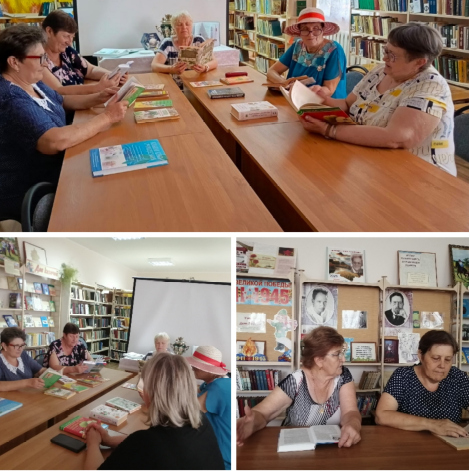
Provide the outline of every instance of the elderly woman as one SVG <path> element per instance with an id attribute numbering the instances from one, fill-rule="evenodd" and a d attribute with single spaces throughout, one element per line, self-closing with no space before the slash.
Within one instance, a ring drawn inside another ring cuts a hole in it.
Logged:
<path id="1" fill-rule="evenodd" d="M 453 358 L 458 352 L 458 346 L 451 334 L 440 330 L 432 330 L 423 335 L 420 340 L 418 351 L 419 364 L 415 366 L 400 367 L 395 370 L 390 378 L 378 403 L 376 411 L 376 423 L 405 430 L 414 431 L 428 430 L 436 434 L 457 437 L 469 435 L 466 430 L 458 425 L 461 421 L 461 410 L 469 408 L 469 377 L 462 371 L 452 366 Z"/>
<path id="2" fill-rule="evenodd" d="M 26 335 L 21 329 L 14 327 L 2 329 L 0 337 L 2 348 L 0 355 L 0 391 L 13 391 L 27 387 L 38 389 L 44 388 L 44 380 L 37 378 L 46 370 L 41 365 L 30 357 L 24 350 L 26 346 Z"/>
<path id="3" fill-rule="evenodd" d="M 237 421 L 237 443 L 241 447 L 249 436 L 264 427 L 286 409 L 286 417 L 282 425 L 287 426 L 341 425 L 341 436 L 338 447 L 350 447 L 360 441 L 361 417 L 358 411 L 354 383 L 351 373 L 343 365 L 345 358 L 345 340 L 334 328 L 322 326 L 313 330 L 304 337 L 304 346 L 302 354 L 302 368 L 287 376 L 261 403 L 252 408 L 245 407 L 246 415 Z"/>
<path id="4" fill-rule="evenodd" d="M 201 409 L 205 413 L 212 425 L 223 457 L 226 471 L 231 469 L 231 379 L 226 376 L 227 372 L 226 365 L 222 361 L 222 355 L 220 351 L 214 347 L 210 346 L 203 346 L 197 348 L 192 357 L 186 359 L 192 367 L 196 379 L 204 381 L 200 387 L 198 397 Z"/>
<path id="5" fill-rule="evenodd" d="M 72 17 L 61 10 L 57 10 L 50 13 L 41 24 L 47 39 L 44 48 L 47 55 L 46 63 L 48 68 L 44 71 L 43 82 L 62 95 L 80 95 L 100 92 L 108 88 L 118 86 L 120 82 L 124 83 L 127 79 L 126 75 L 121 78 L 118 73 L 112 79 L 108 79 L 109 71 L 100 67 L 94 66 L 80 56 L 72 46 L 74 37 L 78 30 L 77 23 Z M 93 84 L 83 85 L 85 79 L 98 82 Z"/>
<path id="6" fill-rule="evenodd" d="M 147 423 L 150 427 L 146 430 L 140 430 L 127 436 L 110 436 L 106 430 L 96 423 L 90 425 L 86 432 L 87 450 L 85 461 L 85 469 L 104 469 L 119 470 L 142 469 L 191 469 L 202 470 L 223 469 L 223 460 L 210 421 L 201 413 L 197 397 L 197 386 L 189 365 L 181 356 L 162 353 L 152 357 L 146 364 L 142 373 L 144 385 L 143 398 L 147 411 Z M 116 449 L 105 461 L 99 448 L 100 444 Z"/>
<path id="7" fill-rule="evenodd" d="M 109 128 L 112 124 L 122 120 L 128 106 L 127 102 L 111 103 L 104 112 L 81 124 L 66 126 L 64 109 L 70 110 L 85 109 L 99 105 L 106 101 L 115 93 L 115 89 L 108 89 L 100 93 L 83 96 L 61 96 L 41 82 L 46 65 L 43 43 L 44 39 L 42 29 L 18 24 L 0 32 L 0 202 L 0 220 L 9 219 L 21 220 L 21 204 L 28 189 L 39 182 L 57 183 L 63 159 L 63 151 L 84 141 Z"/>
<path id="8" fill-rule="evenodd" d="M 306 8 L 300 12 L 297 23 L 286 28 L 285 33 L 291 36 L 296 36 L 300 37 L 282 56 L 275 64 L 271 66 L 267 74 L 268 80 L 275 83 L 286 81 L 282 74 L 288 70 L 287 78 L 290 83 L 295 77 L 306 76 L 313 78 L 316 84 L 325 87 L 334 98 L 346 98 L 346 83 L 345 79 L 346 63 L 346 56 L 340 44 L 335 41 L 327 40 L 324 36 L 335 35 L 341 28 L 335 23 L 326 21 L 322 10 L 318 8 Z"/>
<path id="9" fill-rule="evenodd" d="M 171 20 L 172 30 L 176 34 L 169 38 L 164 39 L 161 43 L 152 62 L 152 72 L 172 74 L 173 78 L 181 89 L 183 85 L 180 75 L 188 68 L 186 63 L 178 60 L 178 54 L 181 46 L 186 46 L 197 45 L 205 41 L 202 36 L 192 36 L 193 25 L 193 21 L 190 15 L 187 11 L 183 11 L 174 15 Z M 205 73 L 217 67 L 217 61 L 214 59 L 204 66 L 193 65 L 192 69 L 200 73 Z"/>
<path id="10" fill-rule="evenodd" d="M 454 110 L 450 90 L 446 80 L 431 65 L 443 49 L 441 35 L 432 27 L 414 23 L 409 23 L 392 30 L 389 34 L 384 57 L 385 65 L 377 67 L 365 76 L 344 101 L 330 98 L 328 89 L 313 88 L 324 100 L 325 105 L 341 107 L 360 126 L 346 125 L 331 125 L 307 116 L 301 120 L 306 130 L 323 135 L 327 138 L 370 147 L 395 148 L 404 148 L 426 161 L 456 176 L 453 135 L 453 118 Z"/>
<path id="11" fill-rule="evenodd" d="M 62 374 L 78 373 L 82 373 L 88 368 L 81 363 L 86 360 L 91 361 L 92 357 L 80 341 L 80 334 L 78 326 L 72 323 L 66 323 L 63 330 L 63 334 L 62 338 L 54 341 L 50 344 L 48 352 L 44 359 L 44 366 L 53 368 L 58 371 L 63 369 Z"/>
<path id="12" fill-rule="evenodd" d="M 166 332 L 159 332 L 154 338 L 155 352 L 151 351 L 146 354 L 144 358 L 144 360 L 148 359 L 150 357 L 155 354 L 165 352 L 169 353 L 173 353 L 169 348 L 170 337 L 169 336 Z M 142 363 L 142 368 L 143 366 L 143 361 Z"/>

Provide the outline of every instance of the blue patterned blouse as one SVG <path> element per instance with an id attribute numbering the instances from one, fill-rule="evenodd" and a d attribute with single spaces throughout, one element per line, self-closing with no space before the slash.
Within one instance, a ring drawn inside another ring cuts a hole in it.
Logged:
<path id="1" fill-rule="evenodd" d="M 335 98 L 346 98 L 346 56 L 340 44 L 335 41 L 328 42 L 316 53 L 308 53 L 302 40 L 298 39 L 282 56 L 279 61 L 289 69 L 287 78 L 296 77 L 306 75 L 315 79 L 316 83 L 310 85 L 323 85 L 325 80 L 333 80 L 340 76 L 339 83 L 332 97 Z"/>

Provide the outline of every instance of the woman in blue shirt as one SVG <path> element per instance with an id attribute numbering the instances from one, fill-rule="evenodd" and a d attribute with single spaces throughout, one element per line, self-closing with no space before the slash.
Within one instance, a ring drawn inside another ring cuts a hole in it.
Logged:
<path id="1" fill-rule="evenodd" d="M 197 348 L 192 357 L 187 358 L 188 362 L 192 366 L 196 379 L 205 381 L 200 387 L 198 396 L 201 409 L 208 418 L 215 432 L 220 450 L 222 454 L 226 470 L 231 470 L 231 379 L 225 376 L 229 372 L 222 361 L 222 355 L 220 351 L 214 347 L 210 346 L 203 346 Z"/>
<path id="2" fill-rule="evenodd" d="M 329 89 L 333 98 L 346 98 L 346 83 L 345 79 L 346 67 L 346 57 L 342 47 L 339 43 L 324 38 L 324 36 L 333 35 L 339 32 L 339 26 L 335 23 L 326 21 L 322 10 L 318 8 L 307 8 L 301 11 L 297 23 L 286 28 L 285 33 L 292 36 L 300 37 L 268 71 L 267 76 L 270 82 L 278 83 L 286 81 L 281 75 L 288 70 L 287 80 L 306 75 L 314 79 L 314 85 L 320 85 Z"/>

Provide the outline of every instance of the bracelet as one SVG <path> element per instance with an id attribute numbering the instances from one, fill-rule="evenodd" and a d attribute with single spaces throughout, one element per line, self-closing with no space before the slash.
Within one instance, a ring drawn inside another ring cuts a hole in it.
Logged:
<path id="1" fill-rule="evenodd" d="M 329 137 L 329 135 L 331 128 L 331 124 L 327 124 L 326 130 L 324 136 L 327 139 L 331 139 L 331 137 Z"/>
<path id="2" fill-rule="evenodd" d="M 332 139 L 336 140 L 337 126 L 338 125 L 334 125 L 332 126 L 331 137 Z"/>
<path id="3" fill-rule="evenodd" d="M 206 66 L 206 74 L 210 69 L 208 63 Z"/>

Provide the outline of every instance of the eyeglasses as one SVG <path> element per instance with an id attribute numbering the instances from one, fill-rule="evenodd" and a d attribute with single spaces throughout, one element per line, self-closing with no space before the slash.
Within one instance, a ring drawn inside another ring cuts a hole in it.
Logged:
<path id="1" fill-rule="evenodd" d="M 341 351 L 341 352 L 326 354 L 326 355 L 335 357 L 335 358 L 339 359 L 341 357 L 345 358 L 346 354 L 345 351 Z"/>
<path id="2" fill-rule="evenodd" d="M 41 66 L 45 64 L 48 59 L 48 56 L 45 52 L 44 54 L 37 56 L 25 56 L 25 58 L 38 59 L 40 59 L 40 64 Z"/>
<path id="3" fill-rule="evenodd" d="M 23 349 L 28 345 L 24 344 L 19 345 L 15 344 L 8 344 L 8 346 L 14 347 L 15 350 L 19 350 Z"/>
<path id="4" fill-rule="evenodd" d="M 323 29 L 319 28 L 313 28 L 312 30 L 306 29 L 300 29 L 300 35 L 305 37 L 311 35 L 309 34 L 313 34 L 315 36 L 319 36 L 323 31 Z"/>
<path id="5" fill-rule="evenodd" d="M 386 56 L 387 56 L 390 62 L 395 62 L 398 57 L 395 56 L 394 53 L 390 52 L 388 48 L 386 47 L 384 47 L 383 50 L 383 60 L 385 55 Z"/>

